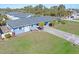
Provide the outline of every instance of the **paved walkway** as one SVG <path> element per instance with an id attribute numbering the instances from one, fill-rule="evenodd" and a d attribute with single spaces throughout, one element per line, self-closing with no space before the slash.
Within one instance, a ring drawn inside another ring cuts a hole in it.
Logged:
<path id="1" fill-rule="evenodd" d="M 66 32 L 59 30 L 58 30 L 54 28 L 49 27 L 45 27 L 43 31 L 44 31 L 57 36 L 65 39 L 75 44 L 78 44 L 79 46 L 79 36 Z"/>

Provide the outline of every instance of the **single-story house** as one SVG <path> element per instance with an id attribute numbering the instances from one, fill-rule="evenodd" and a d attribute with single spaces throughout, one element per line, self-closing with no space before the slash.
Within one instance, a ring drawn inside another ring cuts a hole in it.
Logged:
<path id="1" fill-rule="evenodd" d="M 10 19 L 12 20 L 8 20 L 6 24 L 7 26 L 11 31 L 12 32 L 16 34 L 14 35 L 17 35 L 21 33 L 26 32 L 37 29 L 38 26 L 39 28 L 38 23 L 41 22 L 45 22 L 45 25 L 48 25 L 49 21 L 56 20 L 60 20 L 60 18 L 58 17 L 44 16 L 34 16 L 34 14 L 27 13 L 17 12 L 7 12 L 6 14 L 9 19 Z"/>
<path id="2" fill-rule="evenodd" d="M 47 25 L 49 21 L 61 19 L 57 17 L 45 16 L 41 16 L 39 17 L 32 17 L 26 18 L 22 18 L 15 20 L 11 20 L 7 21 L 7 24 L 6 24 L 9 29 L 17 35 L 21 33 L 30 31 L 35 29 L 39 26 L 37 24 L 40 22 L 45 22 L 46 24 Z"/>

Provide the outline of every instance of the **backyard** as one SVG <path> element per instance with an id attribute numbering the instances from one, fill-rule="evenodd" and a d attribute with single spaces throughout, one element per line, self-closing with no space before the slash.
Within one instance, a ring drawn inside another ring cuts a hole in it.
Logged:
<path id="1" fill-rule="evenodd" d="M 47 53 L 45 54 L 50 53 L 50 54 L 53 53 L 60 53 L 58 54 L 63 53 L 61 54 L 65 53 L 69 54 L 67 53 L 79 53 L 79 46 L 75 46 L 69 42 L 63 39 L 57 37 L 48 33 L 40 31 L 38 32 L 39 31 L 35 31 L 33 32 L 24 33 L 23 35 L 18 36 L 14 38 L 10 38 L 9 40 L 0 41 L 0 53 L 41 53 L 39 54 L 45 53 L 43 54 Z"/>
<path id="2" fill-rule="evenodd" d="M 79 22 L 68 21 L 67 20 L 65 24 L 56 24 L 55 27 L 56 28 L 61 30 L 67 32 L 74 34 L 79 35 Z"/>

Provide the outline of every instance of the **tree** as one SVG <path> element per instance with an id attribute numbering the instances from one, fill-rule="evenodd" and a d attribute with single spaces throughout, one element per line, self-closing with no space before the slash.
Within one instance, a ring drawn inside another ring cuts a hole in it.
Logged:
<path id="1" fill-rule="evenodd" d="M 65 9 L 66 10 L 64 5 L 62 3 L 61 6 L 60 4 L 58 8 L 59 12 L 58 10 L 58 15 L 61 17 L 65 15 L 64 11 L 65 13 Z"/>
<path id="2" fill-rule="evenodd" d="M 42 10 L 44 8 L 45 7 L 41 4 L 38 5 L 33 8 L 38 9 Z"/>
<path id="3" fill-rule="evenodd" d="M 4 19 L 8 19 L 7 18 L 6 16 L 1 14 L 0 17 L 0 25 L 5 25 L 6 24 L 6 20 L 2 20 Z"/>
<path id="4" fill-rule="evenodd" d="M 36 14 L 38 14 L 43 15 L 44 13 L 44 8 L 46 7 L 41 4 L 38 5 L 34 7 L 35 13 Z"/>
<path id="5" fill-rule="evenodd" d="M 25 11 L 29 13 L 32 13 L 33 12 L 33 8 L 32 5 L 28 5 L 30 6 L 25 6 L 24 8 L 24 12 Z"/>
<path id="6" fill-rule="evenodd" d="M 8 7 L 6 9 L 7 13 L 8 12 L 12 11 L 12 9 Z"/>
<path id="7" fill-rule="evenodd" d="M 37 5 L 33 7 L 32 5 L 26 6 L 22 8 L 18 9 L 19 8 L 14 9 L 8 8 L 4 9 L 0 9 L 0 11 L 10 12 L 11 11 L 15 11 L 27 13 L 32 13 L 37 15 L 50 16 L 63 17 L 65 17 L 71 15 L 72 12 L 69 10 L 67 10 L 63 4 L 61 4 L 58 6 L 52 6 L 49 8 L 48 8 L 45 6 L 41 4 Z M 7 19 L 6 15 L 5 18 Z"/>
<path id="8" fill-rule="evenodd" d="M 50 7 L 50 15 L 53 16 L 58 16 L 58 7 L 56 6 L 52 6 L 54 7 Z"/>

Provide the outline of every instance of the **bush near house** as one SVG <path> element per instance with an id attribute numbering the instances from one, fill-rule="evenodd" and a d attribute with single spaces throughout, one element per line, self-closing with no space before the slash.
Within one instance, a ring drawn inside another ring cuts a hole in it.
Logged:
<path id="1" fill-rule="evenodd" d="M 40 22 L 39 25 L 41 27 L 43 27 L 45 23 L 44 22 Z"/>
<path id="2" fill-rule="evenodd" d="M 54 20 L 50 22 L 49 26 L 53 26 L 54 28 L 55 24 L 58 24 L 58 21 L 56 20 Z"/>
<path id="3" fill-rule="evenodd" d="M 6 20 L 8 20 L 8 17 L 5 15 L 0 14 L 0 24 L 1 26 L 6 24 Z"/>
<path id="4" fill-rule="evenodd" d="M 6 38 L 10 38 L 11 36 L 11 34 L 6 34 L 5 36 Z"/>
<path id="5" fill-rule="evenodd" d="M 66 24 L 68 22 L 64 20 L 54 20 L 50 22 L 49 25 L 50 26 L 56 27 L 55 26 L 55 25 L 60 24 Z"/>
<path id="6" fill-rule="evenodd" d="M 59 21 L 62 23 L 60 24 L 66 24 L 66 21 L 64 20 Z"/>
<path id="7" fill-rule="evenodd" d="M 42 30 L 45 24 L 44 22 L 41 22 L 37 25 L 39 25 L 38 29 L 41 30 Z"/>
<path id="8" fill-rule="evenodd" d="M 6 21 L 0 21 L 0 25 L 5 25 L 6 23 Z"/>

